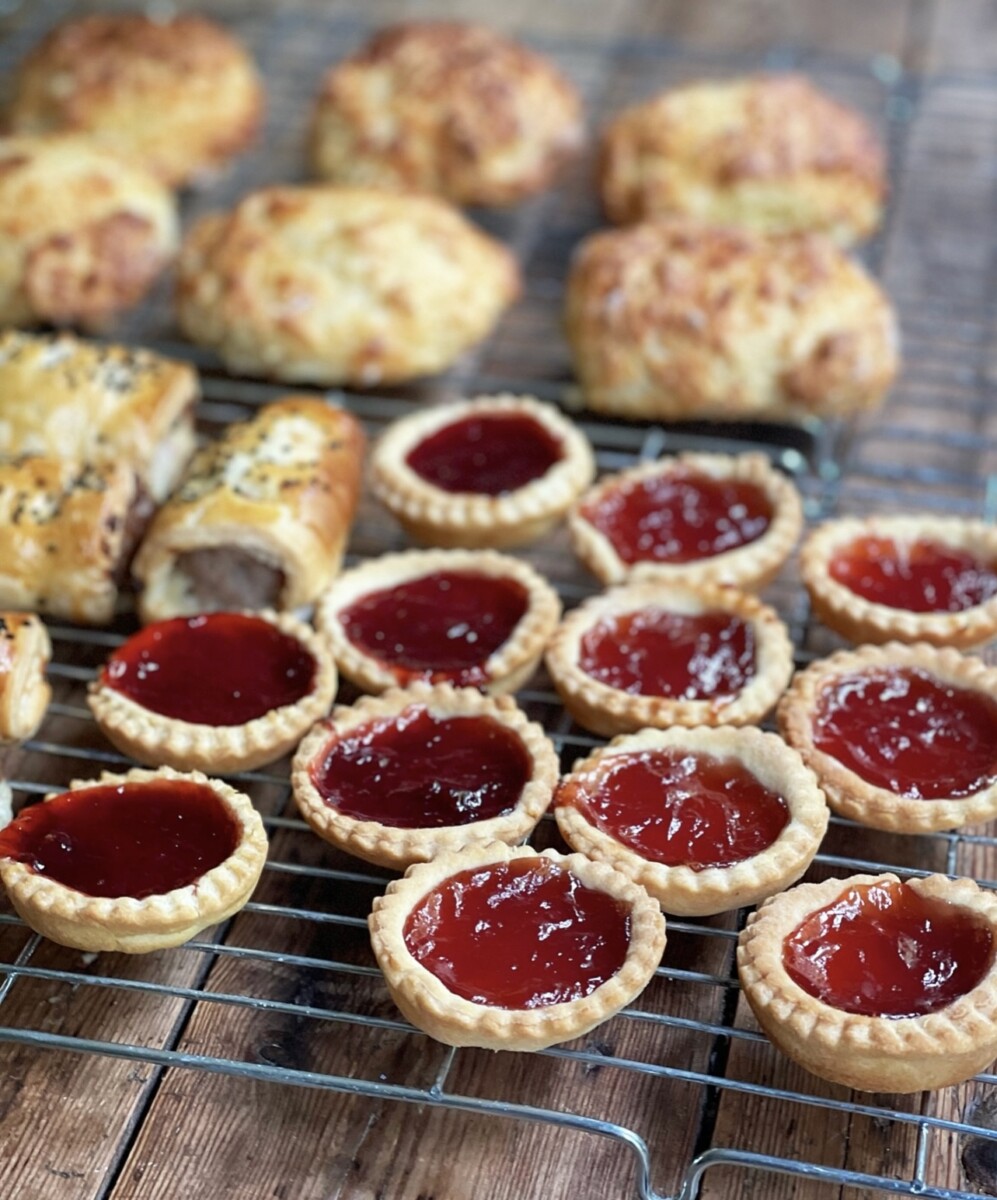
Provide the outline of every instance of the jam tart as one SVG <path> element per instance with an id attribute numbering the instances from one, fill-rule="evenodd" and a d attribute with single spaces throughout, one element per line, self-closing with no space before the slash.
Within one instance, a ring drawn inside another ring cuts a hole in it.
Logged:
<path id="1" fill-rule="evenodd" d="M 222 782 L 197 772 L 182 774 L 165 767 L 155 772 L 135 768 L 125 775 L 104 774 L 97 780 L 71 782 L 69 790 L 24 809 L 0 834 L 0 878 L 16 911 L 33 930 L 60 944 L 85 950 L 142 953 L 182 944 L 202 930 L 227 919 L 246 904 L 257 882 L 266 859 L 267 841 L 262 822 L 248 797 Z"/>
<path id="2" fill-rule="evenodd" d="M 802 504 L 795 486 L 760 454 L 733 455 L 689 453 L 639 465 L 604 478 L 581 499 L 568 518 L 574 553 L 606 585 L 650 579 L 668 583 L 725 583 L 749 589 L 761 589 L 775 577 L 793 550 L 803 526 Z"/>
<path id="3" fill-rule="evenodd" d="M 799 880 L 816 853 L 828 823 L 828 810 L 816 780 L 799 755 L 775 735 L 752 728 L 675 728 L 664 731 L 650 729 L 618 737 L 574 766 L 557 789 L 555 812 L 561 835 L 572 849 L 609 864 L 642 886 L 658 900 L 665 912 L 680 915 L 710 915 L 757 902 Z"/>
<path id="4" fill-rule="evenodd" d="M 815 613 L 824 624 L 852 642 L 920 641 L 963 649 L 984 644 L 997 635 L 997 526 L 964 518 L 918 515 L 843 518 L 826 522 L 811 534 L 801 550 L 801 572 Z"/>
<path id="5" fill-rule="evenodd" d="M 642 991 L 657 968 L 665 945 L 665 923 L 657 903 L 641 888 L 605 864 L 584 857 L 496 844 L 470 847 L 413 867 L 375 900 L 369 922 L 373 949 L 394 1002 L 408 1020 L 437 1040 L 451 1045 L 526 1051 L 536 1050 L 583 1035 L 619 1011 Z"/>
<path id="6" fill-rule="evenodd" d="M 529 721 L 510 696 L 488 696 L 475 689 L 416 683 L 405 689 L 391 689 L 376 697 L 363 697 L 353 706 L 338 706 L 328 720 L 319 723 L 301 743 L 292 768 L 293 793 L 301 815 L 319 836 L 354 856 L 397 870 L 470 844 L 497 841 L 514 844 L 528 836 L 548 807 L 558 778 L 558 755 L 539 724 Z"/>
<path id="7" fill-rule="evenodd" d="M 293 616 L 266 610 L 259 612 L 221 612 L 171 618 L 144 627 L 113 652 L 90 689 L 89 704 L 102 731 L 119 750 L 145 764 L 226 773 L 255 769 L 292 751 L 314 722 L 329 711 L 338 684 L 335 667 L 324 641 L 311 628 Z"/>
<path id="8" fill-rule="evenodd" d="M 610 589 L 589 599 L 566 616 L 551 639 L 546 656 L 547 667 L 566 709 L 578 724 L 599 735 L 612 736 L 651 727 L 754 724 L 770 711 L 789 682 L 793 668 L 792 645 L 786 628 L 774 610 L 747 593 L 717 585 L 667 587 L 653 580 Z"/>
<path id="9" fill-rule="evenodd" d="M 374 693 L 419 680 L 477 687 L 491 693 L 516 691 L 533 673 L 561 614 L 560 600 L 551 586 L 527 563 L 495 551 L 451 550 L 405 551 L 369 561 L 341 575 L 320 600 L 316 614 L 317 627 L 326 636 L 341 674 L 365 691 Z"/>
<path id="10" fill-rule="evenodd" d="M 742 989 L 761 1027 L 776 1046 L 809 1071 L 835 1083 L 866 1091 L 908 1093 L 960 1083 L 990 1064 L 997 1053 L 997 898 L 966 878 L 953 880 L 937 875 L 902 882 L 893 874 L 802 884 L 767 901 L 750 918 L 740 938 L 737 959 Z"/>
<path id="11" fill-rule="evenodd" d="M 880 830 L 918 833 L 950 829 L 993 819 L 997 814 L 997 669 L 951 648 L 891 643 L 836 653 L 798 673 L 780 703 L 777 716 L 782 734 L 817 774 L 831 807 L 843 816 Z"/>
<path id="12" fill-rule="evenodd" d="M 585 435 L 555 408 L 531 397 L 504 394 L 477 398 L 416 412 L 393 423 L 379 439 L 370 461 L 373 491 L 416 542 L 444 547 L 505 548 L 531 543 L 550 531 L 595 476 L 593 451 Z"/>

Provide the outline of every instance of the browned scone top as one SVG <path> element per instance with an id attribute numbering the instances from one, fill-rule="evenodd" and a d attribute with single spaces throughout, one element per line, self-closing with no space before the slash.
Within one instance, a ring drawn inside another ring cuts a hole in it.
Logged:
<path id="1" fill-rule="evenodd" d="M 600 184 L 605 210 L 613 222 L 626 223 L 679 213 L 715 223 L 742 225 L 769 232 L 822 231 L 843 245 L 868 236 L 879 222 L 886 186 L 883 150 L 865 118 L 822 92 L 801 74 L 755 76 L 725 81 L 704 81 L 668 90 L 619 114 L 605 129 L 601 145 Z"/>
<path id="2" fill-rule="evenodd" d="M 7 611 L 0 613 L 0 743 L 13 743 L 34 736 L 51 699 L 51 689 L 45 679 L 45 669 L 51 657 L 51 643 L 46 627 L 36 614 Z"/>
<path id="3" fill-rule="evenodd" d="M 439 194 L 459 204 L 510 205 L 547 187 L 563 162 L 578 150 L 583 138 L 581 102 L 572 84 L 544 57 L 493 30 L 478 25 L 449 21 L 415 21 L 384 28 L 357 52 L 328 71 L 315 106 L 311 131 L 311 158 L 316 175 L 336 182 Z"/>
<path id="4" fill-rule="evenodd" d="M 898 334 L 892 307 L 874 280 L 827 238 L 814 234 L 769 235 L 675 218 L 597 233 L 584 241 L 574 259 L 567 287 L 566 328 L 577 374 L 588 408 L 617 416 L 655 419 L 712 418 L 797 420 L 807 416 L 841 417 L 877 406 L 898 370 Z"/>
<path id="5" fill-rule="evenodd" d="M 264 407 L 252 420 L 228 426 L 220 438 L 197 452 L 177 490 L 155 516 L 135 559 L 134 573 L 144 586 L 138 605 L 145 621 L 220 609 L 274 607 L 284 611 L 311 603 L 337 573 L 358 499 L 365 439 L 360 425 L 350 414 L 315 397 L 288 396 Z"/>
<path id="6" fill-rule="evenodd" d="M 245 148 L 255 134 L 262 114 L 263 91 L 256 69 L 242 45 L 223 27 L 196 14 L 181 14 L 164 21 L 137 13 L 88 15 L 59 24 L 28 54 L 17 72 L 6 124 L 15 132 L 77 131 L 93 135 L 172 186 L 182 184 L 212 171 Z"/>

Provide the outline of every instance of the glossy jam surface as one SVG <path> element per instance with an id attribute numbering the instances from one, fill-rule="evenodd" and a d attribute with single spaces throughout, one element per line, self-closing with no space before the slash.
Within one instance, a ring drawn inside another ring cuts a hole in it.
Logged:
<path id="1" fill-rule="evenodd" d="M 475 572 L 446 571 L 429 574 L 380 591 L 369 593 L 339 613 L 339 618 L 350 641 L 391 670 L 402 683 L 416 679 L 453 682 L 459 685 L 475 685 L 487 682 L 486 660 L 506 642 L 528 608 L 527 590 L 514 579 Z"/>
<path id="2" fill-rule="evenodd" d="M 923 897 L 907 884 L 891 881 L 849 888 L 832 904 L 808 916 L 784 941 L 783 961 L 788 974 L 801 988 L 830 1006 L 855 1014 L 893 1018 L 916 1017 L 941 1009 L 978 985 L 994 958 L 993 934 L 988 924 L 976 915 L 933 898 Z"/>
<path id="3" fill-rule="evenodd" d="M 215 613 L 190 617 L 181 617 L 154 623 L 139 631 L 111 655 L 103 671 L 102 682 L 148 709 L 167 717 L 210 726 L 238 726 L 272 711 L 296 703 L 311 691 L 317 671 L 316 659 L 302 643 L 260 618 L 237 613 Z"/>
<path id="4" fill-rule="evenodd" d="M 464 872 L 445 880 L 414 907 L 405 924 L 404 939 L 411 954 L 455 995 L 480 1004 L 511 1009 L 534 1009 L 586 997 L 622 967 L 630 941 L 630 913 L 627 905 L 582 884 L 577 878 L 546 858 L 529 857 Z"/>
<path id="5" fill-rule="evenodd" d="M 312 782 L 325 801 L 349 817 L 407 829 L 460 825 L 491 818 L 513 810 L 532 774 L 530 757 L 518 735 L 488 716 L 438 716 L 414 704 L 392 719 L 365 726 L 335 742 L 312 768 Z"/>
<path id="6" fill-rule="evenodd" d="M 584 672 L 603 684 L 629 693 L 689 700 L 724 699 L 734 696 L 755 674 L 755 639 L 751 625 L 721 610 L 689 616 L 652 607 L 600 620 L 581 639 L 579 665 Z"/>
<path id="7" fill-rule="evenodd" d="M 813 724 L 813 744 L 870 783 L 900 796 L 918 799 L 958 798 L 971 795 L 997 782 L 997 701 L 982 693 L 953 687 L 916 668 L 890 668 L 838 677 L 821 691 Z"/>
<path id="8" fill-rule="evenodd" d="M 773 844 L 789 821 L 789 810 L 783 798 L 763 785 L 740 761 L 669 749 L 658 749 L 616 755 L 610 760 L 611 766 L 600 776 L 597 787 L 578 792 L 574 803 L 593 825 L 645 858 L 669 866 L 687 866 L 697 871 L 710 867 L 726 867 L 753 857 Z"/>
<path id="9" fill-rule="evenodd" d="M 229 857 L 239 844 L 239 824 L 210 787 L 188 781 L 158 780 L 114 785 L 101 785 L 68 792 L 26 809 L 0 833 L 0 857 L 13 859 L 75 890 L 92 896 L 141 899 L 187 886 Z"/>
<path id="10" fill-rule="evenodd" d="M 475 414 L 446 426 L 417 444 L 406 457 L 406 464 L 427 482 L 450 493 L 473 493 L 497 496 L 516 490 L 539 478 L 564 457 L 563 443 L 529 415 L 517 413 Z"/>
<path id="11" fill-rule="evenodd" d="M 893 608 L 917 612 L 960 612 L 985 602 L 997 594 L 997 573 L 992 566 L 982 562 L 966 551 L 927 540 L 899 543 L 887 538 L 865 537 L 839 549 L 831 558 L 829 568 L 831 577 L 869 601 Z"/>
<path id="12" fill-rule="evenodd" d="M 764 491 L 752 482 L 715 479 L 688 469 L 680 469 L 664 475 L 653 476 L 609 489 L 599 500 L 583 506 L 582 515 L 609 540 L 624 563 L 652 562 L 680 564 L 710 558 L 757 540 L 768 529 L 773 512 Z"/>

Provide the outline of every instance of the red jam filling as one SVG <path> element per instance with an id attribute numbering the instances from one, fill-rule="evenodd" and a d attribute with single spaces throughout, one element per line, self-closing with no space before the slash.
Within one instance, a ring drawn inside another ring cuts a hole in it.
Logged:
<path id="1" fill-rule="evenodd" d="M 927 540 L 902 543 L 889 538 L 863 537 L 842 548 L 830 559 L 829 571 L 832 578 L 867 600 L 893 608 L 917 612 L 960 612 L 985 602 L 997 594 L 997 571 L 966 551 Z"/>
<path id="2" fill-rule="evenodd" d="M 339 618 L 350 641 L 388 668 L 402 683 L 414 680 L 447 681 L 466 686 L 480 685 L 489 679 L 484 664 L 508 640 L 528 608 L 528 591 L 514 579 L 469 571 L 443 571 L 413 579 L 381 591 L 369 593 L 340 612 Z"/>
<path id="3" fill-rule="evenodd" d="M 111 655 L 102 673 L 102 682 L 149 710 L 170 718 L 213 726 L 238 726 L 284 706 L 295 704 L 312 690 L 318 663 L 306 646 L 261 618 L 224 612 L 190 617 L 180 617 L 151 624 L 133 636 Z"/>
<path id="4" fill-rule="evenodd" d="M 789 975 L 801 988 L 828 1005 L 851 1013 L 892 1018 L 917 1017 L 943 1008 L 978 985 L 994 960 L 993 934 L 988 924 L 974 914 L 936 899 L 924 897 L 905 883 L 888 881 L 849 888 L 832 904 L 808 916 L 785 940 L 782 960 Z"/>
<path id="5" fill-rule="evenodd" d="M 532 774 L 530 757 L 518 735 L 490 717 L 470 716 L 438 717 L 419 706 L 411 706 L 398 716 L 366 726 L 333 743 L 311 770 L 312 783 L 326 802 L 348 816 L 401 828 L 423 828 L 462 825 L 507 813 L 514 808 Z"/>
<path id="6" fill-rule="evenodd" d="M 997 782 L 997 702 L 987 695 L 951 686 L 918 669 L 893 668 L 838 677 L 821 691 L 813 729 L 814 745 L 870 783 L 900 796 L 919 799 L 969 796 Z"/>
<path id="7" fill-rule="evenodd" d="M 628 693 L 690 700 L 727 699 L 741 690 L 755 674 L 755 639 L 751 625 L 721 610 L 691 615 L 650 608 L 601 620 L 580 639 L 580 668 L 602 684 Z"/>
<path id="8" fill-rule="evenodd" d="M 488 865 L 452 876 L 434 889 L 413 908 L 405 923 L 404 938 L 410 953 L 452 992 L 474 1003 L 510 1009 L 534 1009 L 583 998 L 619 971 L 625 961 L 630 939 L 630 910 L 626 904 L 582 884 L 577 878 L 546 858 L 529 857 L 507 863 Z"/>
<path id="9" fill-rule="evenodd" d="M 241 837 L 238 823 L 211 787 L 179 779 L 95 786 L 67 792 L 26 809 L 0 833 L 0 857 L 12 859 L 72 889 L 92 896 L 141 899 L 188 886 L 233 854 Z"/>
<path id="10" fill-rule="evenodd" d="M 773 844 L 789 821 L 789 810 L 782 797 L 767 788 L 738 761 L 677 750 L 649 750 L 614 756 L 608 769 L 599 778 L 597 788 L 577 792 L 571 801 L 592 824 L 646 859 L 670 866 L 687 866 L 697 871 L 710 867 L 727 867 L 751 858 Z"/>
<path id="11" fill-rule="evenodd" d="M 427 482 L 450 493 L 473 493 L 497 496 L 516 490 L 541 477 L 564 456 L 563 444 L 541 424 L 528 415 L 516 413 L 492 413 L 469 416 L 444 427 L 416 445 L 406 457 L 406 464 Z"/>
<path id="12" fill-rule="evenodd" d="M 678 470 L 633 481 L 610 489 L 599 499 L 582 507 L 582 515 L 609 540 L 624 563 L 650 562 L 679 564 L 710 558 L 757 540 L 771 524 L 772 508 L 762 488 L 745 481 L 714 479 L 686 468 Z"/>

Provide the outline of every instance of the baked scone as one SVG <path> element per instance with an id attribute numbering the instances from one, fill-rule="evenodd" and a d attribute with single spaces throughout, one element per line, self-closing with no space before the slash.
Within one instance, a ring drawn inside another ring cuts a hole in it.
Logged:
<path id="1" fill-rule="evenodd" d="M 750 918 L 739 940 L 738 965 L 742 989 L 762 1029 L 779 1049 L 811 1072 L 841 1085 L 866 1091 L 912 1093 L 962 1082 L 989 1065 L 997 1054 L 997 898 L 966 878 L 952 880 L 939 875 L 902 882 L 893 874 L 802 884 L 767 901 Z"/>
<path id="2" fill-rule="evenodd" d="M 475 689 L 416 682 L 406 689 L 391 689 L 376 697 L 362 697 L 353 707 L 338 706 L 328 720 L 320 722 L 300 744 L 292 769 L 293 792 L 299 812 L 321 838 L 366 861 L 397 870 L 473 844 L 518 843 L 527 838 L 548 807 L 558 775 L 558 756 L 539 724 L 529 721 L 510 696 L 488 696 Z"/>
<path id="3" fill-rule="evenodd" d="M 228 426 L 219 439 L 197 452 L 176 491 L 156 513 L 134 561 L 134 574 L 143 586 L 138 605 L 143 622 L 232 608 L 273 608 L 289 610 L 312 603 L 338 571 L 358 500 L 365 438 L 359 423 L 346 411 L 309 396 L 286 396 L 262 408 L 252 420 Z"/>
<path id="4" fill-rule="evenodd" d="M 371 385 L 398 382 L 444 370 L 465 350 L 485 337 L 520 290 L 517 261 L 503 245 L 480 231 L 444 201 L 428 196 L 406 196 L 355 188 L 285 186 L 265 189 L 246 196 L 232 211 L 204 216 L 189 232 L 181 249 L 177 294 L 178 320 L 189 339 L 215 350 L 233 372 L 311 383 Z"/>
<path id="5" fill-rule="evenodd" d="M 527 396 L 487 396 L 417 411 L 392 423 L 377 442 L 371 458 L 371 489 L 415 541 L 436 546 L 504 549 L 529 543 L 549 532 L 595 475 L 593 450 L 584 434 L 554 407 Z"/>
<path id="6" fill-rule="evenodd" d="M 90 683 L 88 702 L 100 729 L 119 750 L 144 764 L 224 773 L 251 770 L 282 757 L 295 747 L 314 722 L 328 714 L 336 689 L 336 672 L 326 646 L 310 627 L 291 615 L 266 611 L 214 613 L 176 618 L 146 626 L 113 651 L 96 679 Z"/>
<path id="7" fill-rule="evenodd" d="M 922 514 L 831 519 L 815 529 L 803 543 L 799 566 L 815 615 L 830 628 L 852 642 L 920 641 L 963 649 L 983 645 L 997 635 L 997 526 L 978 520 Z"/>
<path id="8" fill-rule="evenodd" d="M 590 598 L 568 613 L 550 640 L 546 655 L 547 668 L 567 711 L 578 724 L 602 737 L 633 732 L 647 727 L 757 724 L 774 706 L 793 674 L 793 651 L 788 632 L 775 611 L 748 593 L 716 584 L 672 586 L 646 581 L 613 588 Z"/>
<path id="9" fill-rule="evenodd" d="M 780 732 L 816 773 L 831 805 L 839 814 L 878 829 L 914 833 L 956 828 L 997 817 L 997 669 L 951 648 L 891 643 L 838 652 L 798 673 L 778 706 Z"/>
<path id="10" fill-rule="evenodd" d="M 874 279 L 823 235 L 769 235 L 674 218 L 593 234 L 576 251 L 567 285 L 566 330 L 583 395 L 588 408 L 619 417 L 657 419 L 799 420 L 809 417 L 842 417 L 878 406 L 898 369 L 898 335 L 893 310 Z"/>
<path id="11" fill-rule="evenodd" d="M 404 1017 L 444 1044 L 523 1051 L 536 1050 L 582 1035 L 618 1012 L 641 992 L 657 969 L 665 944 L 665 922 L 655 901 L 642 889 L 606 865 L 583 857 L 495 843 L 440 856 L 432 862 L 416 865 L 375 900 L 369 920 L 372 946 L 392 998 Z"/>
<path id="12" fill-rule="evenodd" d="M 424 21 L 398 24 L 379 31 L 365 46 L 327 72 L 313 114 L 310 141 L 311 162 L 317 176 L 337 183 L 438 194 L 457 204 L 510 205 L 547 187 L 564 161 L 579 151 L 584 135 L 580 99 L 575 89 L 549 60 L 487 27 L 450 21 Z"/>
<path id="13" fill-rule="evenodd" d="M 31 134 L 70 131 L 86 134 L 172 186 L 186 183 L 211 173 L 249 145 L 261 119 L 263 94 L 257 71 L 242 45 L 225 28 L 201 16 L 181 13 L 169 19 L 136 13 L 105 13 L 71 19 L 56 26 L 25 58 L 15 76 L 12 99 L 5 116 L 12 131 Z"/>
<path id="14" fill-rule="evenodd" d="M 668 90 L 619 114 L 604 130 L 601 146 L 600 187 L 606 213 L 613 222 L 626 223 L 682 214 L 713 224 L 742 225 L 765 232 L 820 231 L 845 246 L 871 234 L 879 223 L 886 187 L 884 152 L 864 117 L 821 92 L 805 75 L 756 75 L 727 81 L 703 81 Z"/>
<path id="15" fill-rule="evenodd" d="M 477 687 L 492 694 L 517 691 L 531 677 L 558 622 L 562 606 L 554 588 L 523 560 L 493 551 L 453 550 L 410 551 L 385 555 L 351 569 L 335 580 L 316 606 L 316 625 L 328 640 L 340 673 L 365 691 L 375 693 L 419 680 Z"/>
<path id="16" fill-rule="evenodd" d="M 668 914 L 708 915 L 754 904 L 797 881 L 813 860 L 828 825 L 828 809 L 816 779 L 797 753 L 776 736 L 754 728 L 649 729 L 619 737 L 575 765 L 556 790 L 555 813 L 560 832 L 571 848 L 608 864 L 646 888 Z"/>
<path id="17" fill-rule="evenodd" d="M 51 642 L 47 629 L 39 618 L 33 614 L 9 611 L 0 613 L 0 743 L 15 743 L 31 737 L 36 733 L 51 699 L 51 689 L 45 678 L 45 670 L 51 658 Z"/>
<path id="18" fill-rule="evenodd" d="M 605 477 L 580 499 L 568 518 L 574 552 L 605 585 L 652 578 L 664 583 L 722 583 L 759 590 L 774 579 L 795 546 L 803 526 L 802 502 L 795 486 L 761 454 L 747 453 L 736 455 L 687 453 L 639 465 Z"/>
<path id="19" fill-rule="evenodd" d="M 69 790 L 24 809 L 0 834 L 0 878 L 16 911 L 32 929 L 57 943 L 87 951 L 143 953 L 182 944 L 202 930 L 229 918 L 246 904 L 259 878 L 268 852 L 263 823 L 248 797 L 226 784 L 197 773 L 183 774 L 164 768 L 157 772 L 134 769 L 123 775 L 104 774 L 97 780 L 71 782 Z"/>
<path id="20" fill-rule="evenodd" d="M 176 252 L 179 240 L 178 222 L 172 193 L 140 167 L 81 136 L 0 137 L 0 323 L 7 325 L 72 324 L 95 327 L 139 302 Z"/>
<path id="21" fill-rule="evenodd" d="M 52 337 L 11 330 L 0 334 L 0 456 L 39 455 L 80 462 L 125 463 L 134 469 L 151 498 L 160 503 L 175 486 L 194 449 L 194 407 L 200 393 L 196 372 L 187 364 L 171 360 L 144 349 L 87 342 L 66 333 Z"/>

